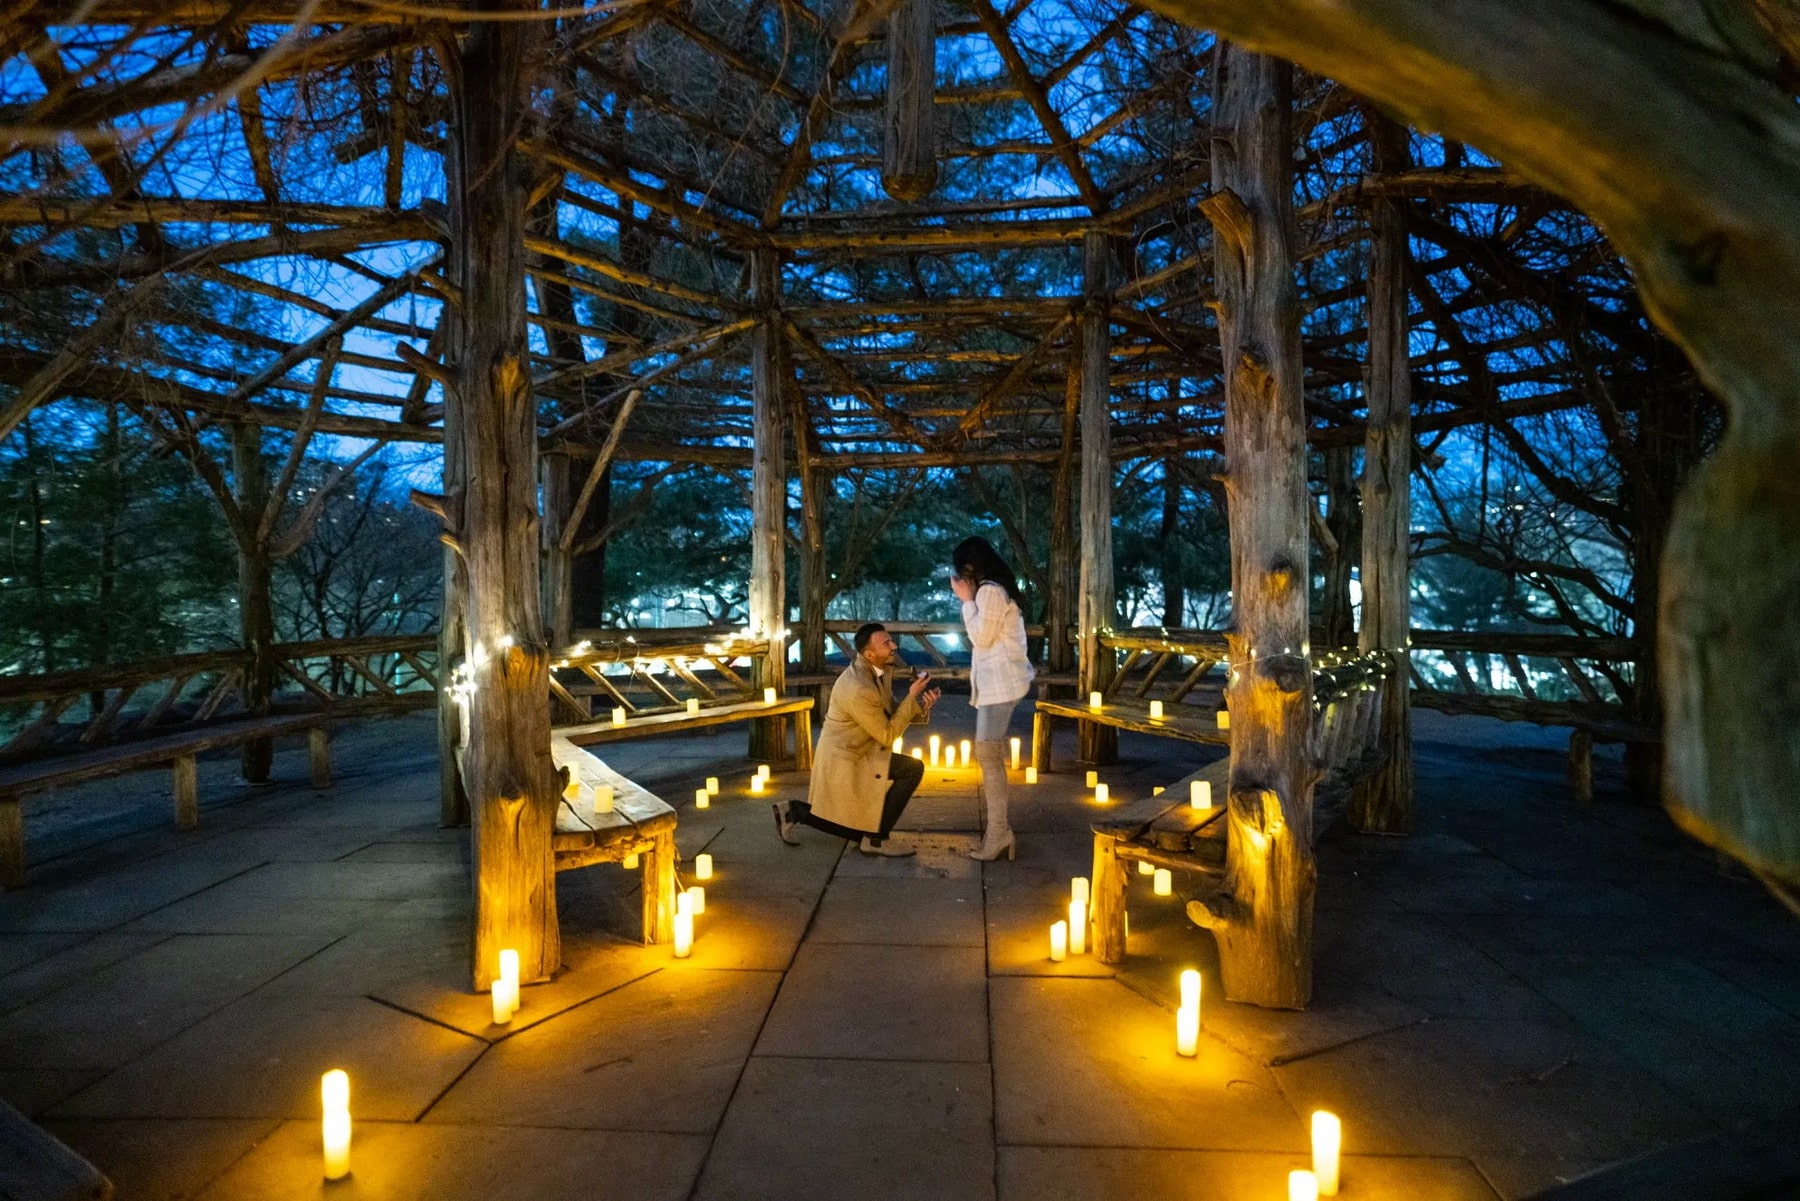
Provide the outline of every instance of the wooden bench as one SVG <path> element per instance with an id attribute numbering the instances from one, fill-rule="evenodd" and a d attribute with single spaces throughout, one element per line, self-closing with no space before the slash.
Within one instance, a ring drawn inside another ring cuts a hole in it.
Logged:
<path id="1" fill-rule="evenodd" d="M 1184 702 L 1167 704 L 1164 718 L 1151 719 L 1149 700 L 1128 698 L 1109 701 L 1099 709 L 1092 709 L 1084 701 L 1039 699 L 1034 715 L 1032 745 L 1032 765 L 1041 773 L 1050 772 L 1054 722 L 1061 720 L 1094 722 L 1130 731 L 1209 745 L 1229 745 L 1229 732 L 1217 726 L 1218 705 L 1195 705 Z"/>
<path id="2" fill-rule="evenodd" d="M 107 1201 L 115 1195 L 112 1184 L 93 1165 L 4 1102 L 0 1100 L 0 1201 Z"/>
<path id="3" fill-rule="evenodd" d="M 619 773 L 560 733 L 552 735 L 552 753 L 555 764 L 584 786 L 581 800 L 562 799 L 551 844 L 556 872 L 603 863 L 621 863 L 634 854 L 640 857 L 642 876 L 642 940 L 646 945 L 672 940 L 676 892 L 676 811 L 664 801 Z M 592 798 L 595 785 L 612 786 L 614 802 L 612 813 L 594 813 Z"/>
<path id="4" fill-rule="evenodd" d="M 243 719 L 203 726 L 188 731 L 140 739 L 0 768 L 0 884 L 9 889 L 23 886 L 26 874 L 22 806 L 23 797 L 54 787 L 111 776 L 167 763 L 172 767 L 172 795 L 176 828 L 186 830 L 196 828 L 199 822 L 197 755 L 260 738 L 270 738 L 302 730 L 308 730 L 311 786 L 322 789 L 330 785 L 328 714 L 311 713 Z"/>
<path id="5" fill-rule="evenodd" d="M 1125 959 L 1126 896 L 1131 872 L 1139 861 L 1175 872 L 1223 878 L 1225 867 L 1225 802 L 1230 760 L 1222 759 L 1170 786 L 1165 793 L 1118 807 L 1092 823 L 1094 839 L 1091 885 L 1092 952 L 1100 962 L 1115 966 Z M 1196 780 L 1211 783 L 1214 803 L 1209 810 L 1195 810 L 1190 803 L 1190 784 Z"/>
<path id="6" fill-rule="evenodd" d="M 755 701 L 701 707 L 698 713 L 690 714 L 683 710 L 629 716 L 621 725 L 608 720 L 554 727 L 554 734 L 579 747 L 674 733 L 763 718 L 791 718 L 794 729 L 795 763 L 798 770 L 810 770 L 812 762 L 811 716 L 816 703 L 812 697 L 785 697 L 770 703 Z"/>

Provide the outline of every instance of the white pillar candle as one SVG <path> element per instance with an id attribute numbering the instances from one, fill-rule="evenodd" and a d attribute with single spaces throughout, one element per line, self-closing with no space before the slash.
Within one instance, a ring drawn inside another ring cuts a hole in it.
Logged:
<path id="1" fill-rule="evenodd" d="M 713 877 L 713 857 L 708 853 L 701 853 L 696 856 L 695 863 L 695 874 L 697 879 L 702 881 L 709 880 Z"/>
<path id="2" fill-rule="evenodd" d="M 1153 865 L 1147 861 L 1138 860 L 1138 870 L 1140 875 L 1153 875 L 1155 869 Z"/>
<path id="3" fill-rule="evenodd" d="M 578 778 L 572 777 L 564 788 L 562 794 L 564 798 L 572 802 L 578 802 L 583 789 L 582 781 Z"/>
<path id="4" fill-rule="evenodd" d="M 1098 691 L 1091 691 L 1089 694 L 1089 708 L 1093 710 L 1100 710 L 1103 706 L 1103 694 Z"/>
<path id="5" fill-rule="evenodd" d="M 349 1111 L 349 1080 L 346 1072 L 341 1069 L 333 1069 L 323 1074 L 321 1084 L 324 1175 L 327 1180 L 339 1180 L 350 1172 L 351 1118 Z"/>
<path id="6" fill-rule="evenodd" d="M 1072 877 L 1071 882 L 1071 899 L 1087 903 L 1090 898 L 1090 880 L 1086 877 Z"/>
<path id="7" fill-rule="evenodd" d="M 1085 783 L 1088 788 L 1093 789 L 1098 783 L 1098 773 L 1094 770 L 1088 770 L 1085 776 Z"/>
<path id="8" fill-rule="evenodd" d="M 1010 744 L 1011 766 L 1014 770 L 1018 770 L 1021 764 L 1022 740 L 1019 736 L 1010 737 Z"/>
<path id="9" fill-rule="evenodd" d="M 696 698 L 689 698 L 686 702 L 686 711 L 688 715 L 697 715 L 700 711 L 700 701 Z"/>
<path id="10" fill-rule="evenodd" d="M 709 808 L 711 795 L 705 787 L 696 790 L 695 797 L 695 807 L 698 809 L 705 809 Z"/>
<path id="11" fill-rule="evenodd" d="M 1212 787 L 1209 781 L 1202 780 L 1190 781 L 1190 805 L 1197 810 L 1209 810 L 1212 806 Z"/>
<path id="12" fill-rule="evenodd" d="M 1095 784 L 1095 794 L 1094 798 L 1097 804 L 1104 805 L 1110 801 L 1109 786 L 1104 783 Z"/>
<path id="13" fill-rule="evenodd" d="M 690 886 L 685 892 L 689 900 L 689 912 L 695 916 L 705 914 L 706 905 L 704 888 L 698 884 Z"/>
<path id="14" fill-rule="evenodd" d="M 1160 700 L 1151 700 L 1149 706 L 1149 715 L 1152 720 L 1161 721 L 1164 717 L 1164 702 Z"/>
<path id="15" fill-rule="evenodd" d="M 911 756 L 916 760 L 924 761 L 924 748 L 915 747 L 911 752 Z"/>
<path id="16" fill-rule="evenodd" d="M 777 693 L 775 687 L 766 687 L 763 691 L 763 700 L 766 705 L 774 705 L 777 700 Z"/>
<path id="17" fill-rule="evenodd" d="M 1336 1196 L 1339 1190 L 1339 1170 L 1342 1135 L 1341 1120 L 1330 1112 L 1321 1110 L 1313 1113 L 1311 1119 L 1313 1166 L 1320 1196 Z"/>
<path id="18" fill-rule="evenodd" d="M 748 790 L 751 795 L 759 795 L 763 794 L 764 777 L 760 775 L 753 775 L 750 781 Z"/>
<path id="19" fill-rule="evenodd" d="M 635 853 L 627 855 L 623 861 L 622 866 L 624 870 L 636 870 L 639 866 L 639 855 Z"/>
<path id="20" fill-rule="evenodd" d="M 491 986 L 492 1021 L 496 1026 L 509 1024 L 518 1006 L 518 986 L 506 980 L 496 979 Z"/>
<path id="21" fill-rule="evenodd" d="M 1193 1057 L 1197 1055 L 1199 1024 L 1199 1012 L 1197 1007 L 1189 1007 L 1184 1005 L 1177 1010 L 1177 1053 L 1184 1057 Z"/>
<path id="22" fill-rule="evenodd" d="M 693 913 L 693 899 L 686 889 L 676 893 L 676 913 L 678 917 L 684 915 L 691 917 Z"/>
<path id="23" fill-rule="evenodd" d="M 614 787 L 608 783 L 594 786 L 594 810 L 596 814 L 612 813 L 614 809 L 615 797 Z"/>
<path id="24" fill-rule="evenodd" d="M 960 741 L 960 757 L 962 766 L 967 768 L 970 764 L 972 759 L 972 741 L 965 739 Z"/>
<path id="25" fill-rule="evenodd" d="M 1289 1172 L 1289 1201 L 1317 1201 L 1320 1194 L 1318 1181 L 1314 1172 L 1307 1170 L 1294 1170 Z"/>
<path id="26" fill-rule="evenodd" d="M 1038 769 L 1034 766 L 1027 766 L 1025 769 L 1025 784 L 1034 784 L 1038 783 Z"/>
<path id="27" fill-rule="evenodd" d="M 941 737 L 937 734 L 931 734 L 928 739 L 929 757 L 929 764 L 934 767 L 939 764 L 941 752 Z"/>
<path id="28" fill-rule="evenodd" d="M 892 752 L 896 754 L 903 753 L 903 749 L 904 737 L 897 737 L 892 744 Z"/>
<path id="29" fill-rule="evenodd" d="M 693 914 L 679 909 L 674 918 L 674 957 L 679 958 L 688 958 L 691 951 L 693 936 Z M 686 894 L 682 894 L 680 899 L 684 899 Z"/>
<path id="30" fill-rule="evenodd" d="M 1153 891 L 1156 896 L 1167 897 L 1172 895 L 1172 873 L 1169 869 L 1159 868 L 1154 871 L 1153 882 Z"/>
<path id="31" fill-rule="evenodd" d="M 612 709 L 612 724 L 615 726 L 623 726 L 626 724 L 627 716 L 626 710 L 622 707 L 616 707 Z"/>
<path id="32" fill-rule="evenodd" d="M 1201 1000 L 1201 976 L 1197 970 L 1188 969 L 1181 972 L 1179 978 L 1180 1006 L 1190 1007 L 1199 1012 Z"/>
<path id="33" fill-rule="evenodd" d="M 510 1021 L 521 1006 L 521 974 L 519 953 L 514 949 L 502 949 L 498 955 L 499 977 L 505 987 L 508 1011 L 506 1020 Z"/>
<path id="34" fill-rule="evenodd" d="M 1229 711 L 1224 709 L 1217 710 L 1216 719 L 1217 728 L 1221 730 L 1230 730 L 1230 718 Z"/>
<path id="35" fill-rule="evenodd" d="M 705 787 L 709 795 L 719 795 L 721 789 L 719 777 L 708 777 L 705 779 Z"/>
<path id="36" fill-rule="evenodd" d="M 1062 962 L 1066 959 L 1068 951 L 1069 927 L 1067 922 L 1058 920 L 1050 928 L 1050 958 L 1052 962 Z"/>
<path id="37" fill-rule="evenodd" d="M 767 763 L 760 763 L 757 768 L 757 774 L 766 782 L 771 779 L 772 775 L 771 765 Z"/>
<path id="38" fill-rule="evenodd" d="M 1071 954 L 1080 955 L 1086 953 L 1087 913 L 1087 904 L 1085 899 L 1074 899 L 1069 903 L 1069 933 Z"/>

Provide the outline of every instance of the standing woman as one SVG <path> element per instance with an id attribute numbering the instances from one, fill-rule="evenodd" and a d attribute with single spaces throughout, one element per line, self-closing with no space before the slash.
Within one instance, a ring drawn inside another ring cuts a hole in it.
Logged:
<path id="1" fill-rule="evenodd" d="M 977 711 L 974 753 L 980 768 L 986 812 L 985 839 L 970 857 L 982 861 L 1014 856 L 1015 842 L 1008 820 L 1009 791 L 1006 770 L 1005 745 L 1009 723 L 1017 702 L 1027 694 L 1035 673 L 1028 659 L 1021 595 L 1014 573 L 985 539 L 971 536 L 954 549 L 952 589 L 959 600 L 971 650 L 971 703 Z"/>

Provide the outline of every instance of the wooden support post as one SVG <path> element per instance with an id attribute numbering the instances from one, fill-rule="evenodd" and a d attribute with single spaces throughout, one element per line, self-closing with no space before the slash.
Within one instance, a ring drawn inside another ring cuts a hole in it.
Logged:
<path id="1" fill-rule="evenodd" d="M 461 700 L 450 690 L 454 669 L 464 662 L 469 643 L 467 618 L 469 586 L 467 562 L 459 540 L 465 496 L 465 454 L 463 406 L 458 402 L 454 381 L 444 382 L 443 442 L 442 585 L 438 639 L 437 735 L 439 776 L 439 823 L 447 829 L 471 824 L 471 812 L 462 766 L 468 715 Z M 466 225 L 464 195 L 458 181 L 465 177 L 463 138 L 455 136 L 445 139 L 443 148 L 448 223 L 452 232 Z M 436 341 L 452 371 L 462 350 L 462 311 L 460 299 L 441 306 Z M 451 237 L 445 250 L 446 276 L 454 283 L 468 278 L 469 271 L 462 239 Z M 456 80 L 462 64 L 451 43 L 440 43 L 441 66 L 447 80 Z"/>
<path id="2" fill-rule="evenodd" d="M 1117 966 L 1126 958 L 1126 914 L 1129 877 L 1124 864 L 1117 854 L 1118 840 L 1110 833 L 1096 833 L 1094 837 L 1090 896 L 1091 952 L 1099 963 Z"/>
<path id="3" fill-rule="evenodd" d="M 0 795 L 0 888 L 17 889 L 26 883 L 26 866 L 21 797 L 14 795 Z"/>
<path id="4" fill-rule="evenodd" d="M 799 553 L 801 572 L 800 625 L 800 669 L 812 675 L 825 671 L 825 618 L 830 596 L 824 513 L 828 479 L 816 461 L 818 446 L 802 392 L 791 378 L 783 380 L 792 399 L 795 447 L 799 466 L 802 505 Z"/>
<path id="5" fill-rule="evenodd" d="M 573 643 L 573 556 L 571 550 L 563 545 L 563 531 L 570 512 L 570 465 L 567 453 L 553 452 L 544 455 L 541 463 L 542 607 L 544 625 L 551 648 L 563 648 Z"/>
<path id="6" fill-rule="evenodd" d="M 472 809 L 475 896 L 471 980 L 478 991 L 491 985 L 502 948 L 518 952 L 522 981 L 546 980 L 561 967 L 551 840 L 559 798 L 550 750 L 548 656 L 541 634 L 538 553 L 536 409 L 529 368 L 525 284 L 526 175 L 515 142 L 526 121 L 530 81 L 524 76 L 542 29 L 535 21 L 472 23 L 453 80 L 453 139 L 459 143 L 449 187 L 460 194 L 452 236 L 462 310 L 448 408 L 460 412 L 463 492 L 457 539 L 468 567 L 468 663 L 472 671 L 464 771 Z M 528 0 L 491 0 L 490 6 L 530 11 Z"/>
<path id="7" fill-rule="evenodd" d="M 269 482 L 262 447 L 261 427 L 241 421 L 229 424 L 236 498 L 240 513 L 247 515 L 235 532 L 238 545 L 238 610 L 241 646 L 253 656 L 244 673 L 242 698 L 246 714 L 257 718 L 268 715 L 277 670 L 271 652 L 274 641 L 272 563 L 268 538 L 260 536 L 256 523 L 267 507 Z M 249 783 L 264 783 L 270 779 L 273 757 L 273 739 L 256 737 L 243 743 L 242 776 Z"/>
<path id="8" fill-rule="evenodd" d="M 915 203 L 928 198 L 937 183 L 936 110 L 936 0 L 902 0 L 887 20 L 887 83 L 882 184 L 890 198 Z"/>
<path id="9" fill-rule="evenodd" d="M 308 730 L 310 785 L 315 791 L 331 787 L 330 731 L 328 726 L 318 725 Z"/>
<path id="10" fill-rule="evenodd" d="M 1046 610 L 1046 640 L 1047 660 L 1051 672 L 1066 673 L 1076 668 L 1076 654 L 1068 633 L 1076 618 L 1076 546 L 1072 498 L 1074 492 L 1081 396 L 1080 343 L 1069 359 L 1060 444 L 1051 504 L 1051 525 L 1049 539 L 1049 583 Z"/>
<path id="11" fill-rule="evenodd" d="M 769 639 L 769 655 L 757 661 L 753 684 L 758 691 L 773 687 L 779 696 L 785 692 L 786 643 L 782 633 L 786 626 L 785 556 L 786 482 L 782 381 L 785 368 L 779 320 L 779 262 L 771 252 L 759 252 L 751 258 L 752 303 L 764 316 L 752 335 L 752 398 L 753 410 L 752 521 L 748 617 L 753 635 Z M 751 722 L 750 757 L 769 760 L 785 758 L 782 719 L 770 718 Z"/>
<path id="12" fill-rule="evenodd" d="M 175 825 L 178 830 L 191 830 L 199 825 L 197 763 L 195 755 L 185 754 L 175 758 L 172 763 L 172 795 Z"/>
<path id="13" fill-rule="evenodd" d="M 1032 766 L 1042 775 L 1052 771 L 1053 736 L 1054 732 L 1053 719 L 1041 712 L 1035 712 L 1033 719 L 1032 748 Z"/>
<path id="14" fill-rule="evenodd" d="M 1385 651 L 1391 666 L 1381 683 L 1377 748 L 1382 764 L 1356 786 L 1347 809 L 1347 818 L 1356 829 L 1369 833 L 1404 834 L 1414 823 L 1414 780 L 1411 754 L 1409 640 L 1410 625 L 1409 558 L 1410 534 L 1411 405 L 1406 232 L 1403 212 L 1396 200 L 1379 199 L 1371 206 L 1371 246 L 1367 285 L 1368 369 L 1364 474 L 1362 485 L 1362 604 L 1359 646 L 1363 652 Z M 1408 132 L 1379 114 L 1369 113 L 1377 171 L 1398 171 L 1408 165 Z"/>
<path id="15" fill-rule="evenodd" d="M 1336 649 L 1348 646 L 1355 635 L 1350 593 L 1351 573 L 1357 559 L 1356 528 L 1358 523 L 1353 494 L 1352 451 L 1350 446 L 1335 445 L 1326 448 L 1323 453 L 1326 511 L 1323 519 L 1324 531 L 1319 540 L 1323 543 L 1323 582 L 1319 623 L 1324 649 Z"/>
<path id="16" fill-rule="evenodd" d="M 654 837 L 652 846 L 641 854 L 642 927 L 646 944 L 659 944 L 671 941 L 673 937 L 673 920 L 676 904 L 676 871 L 678 852 L 673 829 L 671 829 Z"/>
<path id="17" fill-rule="evenodd" d="M 1104 234 L 1088 233 L 1083 240 L 1084 302 L 1080 331 L 1081 390 L 1080 395 L 1081 458 L 1079 661 L 1079 695 L 1107 689 L 1115 672 L 1114 652 L 1100 643 L 1101 632 L 1111 630 L 1117 620 L 1112 544 L 1113 468 L 1111 450 L 1108 305 L 1111 293 L 1108 244 Z M 1079 723 L 1081 761 L 1098 764 L 1111 764 L 1117 759 L 1117 729 L 1086 721 Z"/>
<path id="18" fill-rule="evenodd" d="M 1590 730 L 1576 729 L 1571 732 L 1568 747 L 1568 768 L 1571 790 L 1576 801 L 1582 804 L 1592 803 L 1593 797 L 1593 739 Z"/>
<path id="19" fill-rule="evenodd" d="M 1212 146 L 1214 194 L 1201 206 L 1213 222 L 1219 323 L 1225 376 L 1225 480 L 1231 541 L 1233 620 L 1226 696 L 1231 713 L 1226 876 L 1220 891 L 1189 904 L 1189 917 L 1216 933 L 1225 993 L 1232 1000 L 1277 1008 L 1302 1008 L 1310 1000 L 1312 914 L 1316 881 L 1311 803 L 1317 768 L 1308 760 L 1311 712 L 1311 671 L 1308 653 L 1308 507 L 1298 302 L 1291 246 L 1292 156 L 1290 138 L 1292 67 L 1223 43 L 1218 57 L 1223 78 Z"/>
<path id="20" fill-rule="evenodd" d="M 813 762 L 812 711 L 802 711 L 794 715 L 795 747 L 795 761 L 797 771 L 811 772 Z"/>

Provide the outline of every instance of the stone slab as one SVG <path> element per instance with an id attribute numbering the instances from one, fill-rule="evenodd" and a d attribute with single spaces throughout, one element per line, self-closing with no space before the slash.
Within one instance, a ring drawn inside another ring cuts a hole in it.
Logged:
<path id="1" fill-rule="evenodd" d="M 164 933 L 109 931 L 93 935 L 66 935 L 53 937 L 76 940 L 56 951 L 0 977 L 0 1013 L 10 1011 L 145 950 L 168 937 Z"/>
<path id="2" fill-rule="evenodd" d="M 1183 1201 L 1244 1201 L 1249 1198 L 1285 1198 L 1289 1171 L 1311 1166 L 1310 1154 L 1144 1149 L 1015 1147 L 1003 1146 L 998 1151 L 999 1201 L 1144 1201 L 1148 1198 L 1179 1198 Z M 1386 1157 L 1346 1155 L 1342 1161 L 1341 1196 L 1347 1198 L 1419 1198 L 1431 1201 L 1498 1201 L 1498 1196 L 1468 1160 L 1443 1157 Z"/>
<path id="3" fill-rule="evenodd" d="M 0 931 L 31 933 L 106 930 L 155 911 L 261 866 L 261 860 L 192 859 L 171 856 L 134 864 L 62 886 L 29 883 L 26 889 L 0 898 Z"/>
<path id="4" fill-rule="evenodd" d="M 149 1117 L 318 1118 L 320 1075 L 332 1068 L 345 1068 L 352 1078 L 352 1112 L 371 1118 L 414 1120 L 486 1049 L 481 1041 L 364 998 L 254 995 L 228 1006 L 56 1107 L 56 1116 Z"/>
<path id="5" fill-rule="evenodd" d="M 274 1120 L 149 1119 L 145 1120 L 102 1120 L 64 1119 L 45 1122 L 45 1128 L 91 1162 L 114 1183 L 117 1197 L 134 1201 L 182 1201 L 191 1198 L 280 1125 Z"/>
<path id="6" fill-rule="evenodd" d="M 429 1198 L 433 1201 L 492 1201 L 496 1198 L 529 1198 L 533 1201 L 684 1201 L 707 1148 L 705 1138 L 586 1130 L 552 1130 L 494 1126 L 461 1126 L 358 1121 L 354 1129 L 351 1175 L 328 1186 L 321 1177 L 318 1121 L 286 1123 L 226 1171 L 197 1201 L 314 1201 L 323 1196 L 335 1201 L 396 1201 L 401 1198 Z"/>
<path id="7" fill-rule="evenodd" d="M 989 1075 L 985 1065 L 758 1058 L 750 1060 L 695 1192 L 697 1201 L 846 1201 L 989 1201 L 993 1196 L 992 1108 Z"/>
<path id="8" fill-rule="evenodd" d="M 780 980 L 770 972 L 684 970 L 657 972 L 500 1041 L 447 1092 L 426 1118 L 430 1123 L 521 1124 L 575 1128 L 710 1134 L 719 1122 Z"/>
<path id="9" fill-rule="evenodd" d="M 1487 1156 L 1530 1156 L 1541 1177 L 1523 1182 L 1540 1189 L 1565 1176 L 1705 1132 L 1713 1125 L 1649 1073 L 1624 1060 L 1602 1042 L 1566 1023 L 1459 1020 L 1436 1020 L 1379 1035 L 1274 1070 L 1278 1081 L 1299 1111 L 1327 1108 L 1345 1118 L 1347 1143 L 1373 1153 L 1460 1155 L 1485 1165 Z"/>
<path id="10" fill-rule="evenodd" d="M 982 892 L 978 882 L 970 879 L 906 880 L 860 877 L 837 878 L 826 891 L 806 937 L 810 943 L 856 943 L 874 945 L 934 945 L 984 947 L 985 941 Z"/>
<path id="11" fill-rule="evenodd" d="M 1297 1151 L 1310 1145 L 1304 1125 L 1268 1070 L 1203 1033 L 1200 1054 L 1191 1060 L 1176 1054 L 1174 1014 L 1111 980 L 996 978 L 991 983 L 997 1139 L 1003 1144 Z"/>
<path id="12" fill-rule="evenodd" d="M 97 972 L 77 980 L 10 1013 L 0 1025 L 0 1067 L 93 1069 L 118 1067 L 176 1035 L 319 950 L 330 938 L 300 935 L 173 936 Z"/>
<path id="13" fill-rule="evenodd" d="M 982 952 L 977 948 L 949 946 L 893 946 L 837 945 L 809 942 L 803 945 L 786 977 L 756 1048 L 759 1055 L 985 1062 L 988 1056 L 986 979 Z"/>
<path id="14" fill-rule="evenodd" d="M 969 852 L 976 844 L 975 838 L 967 834 L 935 832 L 899 832 L 892 836 L 895 842 L 914 849 L 916 854 L 910 857 L 894 858 L 864 854 L 853 846 L 838 840 L 843 852 L 836 870 L 837 877 L 965 879 L 979 878 L 983 865 L 969 858 Z M 822 837 L 817 831 L 802 831 L 801 838 Z"/>

